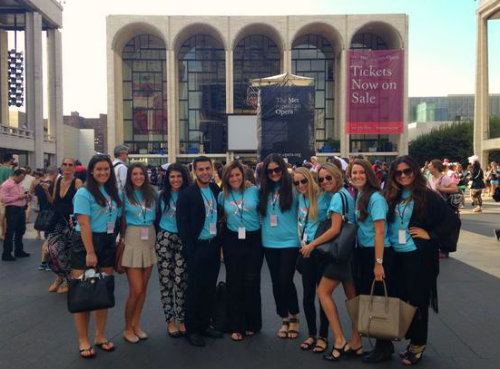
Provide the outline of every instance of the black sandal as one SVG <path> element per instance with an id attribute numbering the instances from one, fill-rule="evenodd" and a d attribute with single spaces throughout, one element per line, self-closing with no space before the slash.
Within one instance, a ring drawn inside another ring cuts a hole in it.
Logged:
<path id="1" fill-rule="evenodd" d="M 418 364 L 421 360 L 423 356 L 423 354 L 425 350 L 425 346 L 423 346 L 420 352 L 416 352 L 411 351 L 410 346 L 410 344 L 407 348 L 407 350 L 399 354 L 402 361 L 401 361 L 403 365 L 408 365 L 406 366 L 414 365 Z"/>
<path id="2" fill-rule="evenodd" d="M 310 336 L 305 339 L 300 345 L 301 350 L 306 351 L 312 350 L 310 349 L 317 346 L 315 346 L 316 342 L 317 342 L 315 337 L 314 336 Z M 309 340 L 313 339 L 312 340 L 312 341 Z"/>
<path id="3" fill-rule="evenodd" d="M 325 352 L 328 347 L 328 339 L 323 337 L 319 336 L 313 349 L 312 352 L 317 353 L 321 353 Z M 322 341 L 326 344 L 323 346 L 317 344 L 321 341 Z"/>
<path id="4" fill-rule="evenodd" d="M 277 337 L 282 339 L 286 339 L 288 338 L 288 328 L 290 321 L 287 319 L 282 319 L 282 326 L 278 332 L 277 333 Z M 286 327 L 287 329 L 283 329 L 283 327 Z"/>
<path id="5" fill-rule="evenodd" d="M 80 357 L 84 359 L 91 359 L 95 358 L 95 351 L 91 345 L 90 347 L 86 348 L 80 348 L 79 351 Z M 86 352 L 90 353 L 90 355 L 81 355 Z"/>
<path id="6" fill-rule="evenodd" d="M 343 354 L 345 355 L 357 357 L 363 357 L 364 355 L 363 346 L 361 345 L 357 348 L 353 348 L 348 344 L 344 349 L 344 350 Z"/>
<path id="7" fill-rule="evenodd" d="M 323 359 L 329 361 L 339 361 L 341 357 L 342 357 L 346 346 L 347 346 L 347 341 L 342 347 L 338 348 L 334 346 L 330 354 L 324 355 L 323 354 Z M 339 354 L 337 355 L 334 354 Z"/>
<path id="8" fill-rule="evenodd" d="M 291 339 L 295 339 L 298 338 L 299 333 L 300 332 L 296 330 L 292 330 L 288 329 L 287 334 L 287 338 Z M 290 318 L 289 321 L 290 324 L 295 323 L 299 323 L 299 319 L 297 318 Z M 295 336 L 290 336 L 290 334 L 294 335 Z"/>
<path id="9" fill-rule="evenodd" d="M 111 352 L 115 351 L 115 347 L 113 343 L 111 341 L 107 340 L 104 341 L 99 343 L 96 342 L 95 345 L 98 348 L 103 351 L 107 352 Z M 108 344 L 113 344 L 113 346 L 111 347 L 106 348 L 105 346 L 110 345 Z"/>

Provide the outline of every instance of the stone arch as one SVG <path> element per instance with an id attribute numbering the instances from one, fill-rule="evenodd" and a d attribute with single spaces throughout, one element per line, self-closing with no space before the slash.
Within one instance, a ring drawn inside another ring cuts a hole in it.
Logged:
<path id="1" fill-rule="evenodd" d="M 126 44 L 133 38 L 142 34 L 150 34 L 154 36 L 159 38 L 164 44 L 165 48 L 167 48 L 167 43 L 163 34 L 157 27 L 148 23 L 144 22 L 136 22 L 125 25 L 116 32 L 110 47 L 121 55 L 123 49 Z"/>
<path id="2" fill-rule="evenodd" d="M 377 36 L 384 40 L 387 45 L 387 49 L 402 49 L 405 47 L 403 38 L 398 30 L 392 25 L 388 23 L 381 21 L 374 21 L 365 24 L 360 27 L 354 31 L 349 42 L 349 48 L 351 47 L 353 39 L 359 34 L 365 33 L 369 33 Z"/>
<path id="3" fill-rule="evenodd" d="M 281 53 L 284 48 L 284 42 L 283 38 L 278 30 L 274 27 L 268 24 L 262 23 L 254 23 L 246 26 L 241 29 L 235 36 L 232 41 L 232 49 L 234 50 L 237 46 L 239 42 L 248 36 L 257 35 L 263 35 L 268 37 L 273 40 L 280 50 Z"/>
<path id="4" fill-rule="evenodd" d="M 293 48 L 293 44 L 301 37 L 308 34 L 316 34 L 326 38 L 331 44 L 336 54 L 341 51 L 345 47 L 343 38 L 338 30 L 334 27 L 328 24 L 320 22 L 315 22 L 306 25 L 300 28 L 292 37 L 291 42 L 290 48 Z"/>
<path id="5" fill-rule="evenodd" d="M 212 37 L 221 44 L 224 49 L 227 49 L 227 43 L 221 32 L 213 26 L 209 24 L 205 23 L 194 23 L 186 26 L 177 33 L 173 41 L 174 48 L 176 55 L 177 55 L 182 45 L 186 40 L 195 35 L 199 34 L 203 34 L 208 35 Z"/>

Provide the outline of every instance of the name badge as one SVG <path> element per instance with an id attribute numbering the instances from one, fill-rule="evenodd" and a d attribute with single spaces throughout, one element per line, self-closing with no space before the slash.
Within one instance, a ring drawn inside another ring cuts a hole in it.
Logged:
<path id="1" fill-rule="evenodd" d="M 107 224 L 107 234 L 113 234 L 114 232 L 115 223 L 113 222 L 108 221 Z"/>
<path id="2" fill-rule="evenodd" d="M 276 214 L 271 214 L 270 217 L 270 226 L 273 227 L 277 227 L 278 225 L 278 218 Z"/>
<path id="3" fill-rule="evenodd" d="M 143 240 L 148 240 L 149 238 L 149 228 L 147 227 L 141 227 L 140 230 L 140 239 Z"/>
<path id="4" fill-rule="evenodd" d="M 246 228 L 244 227 L 239 227 L 238 230 L 238 239 L 246 239 Z"/>
<path id="5" fill-rule="evenodd" d="M 398 243 L 401 244 L 406 244 L 406 231 L 400 229 L 398 232 Z"/>
<path id="6" fill-rule="evenodd" d="M 217 233 L 216 224 L 215 222 L 211 222 L 209 226 L 209 229 L 210 235 L 216 235 Z"/>

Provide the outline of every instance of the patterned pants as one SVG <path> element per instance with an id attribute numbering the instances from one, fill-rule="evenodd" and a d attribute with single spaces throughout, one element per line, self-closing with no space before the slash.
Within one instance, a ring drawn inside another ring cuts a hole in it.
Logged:
<path id="1" fill-rule="evenodd" d="M 184 322 L 184 313 L 185 294 L 187 287 L 187 267 L 186 262 L 181 254 L 182 244 L 178 234 L 173 234 L 160 229 L 157 235 L 155 246 L 158 259 L 157 265 L 159 274 L 161 298 L 165 315 L 165 319 L 167 323 L 174 320 L 180 322 Z"/>

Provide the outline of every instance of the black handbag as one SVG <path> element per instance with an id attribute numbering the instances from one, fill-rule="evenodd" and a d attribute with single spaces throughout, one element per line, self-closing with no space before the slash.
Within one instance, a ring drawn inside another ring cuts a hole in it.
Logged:
<path id="1" fill-rule="evenodd" d="M 114 307 L 115 303 L 114 290 L 114 276 L 110 275 L 105 275 L 96 268 L 96 276 L 87 278 L 84 273 L 81 279 L 71 279 L 69 282 L 69 287 L 67 303 L 69 312 L 73 313 L 86 312 Z"/>
<path id="2" fill-rule="evenodd" d="M 340 192 L 341 200 L 342 198 L 343 217 L 340 232 L 338 235 L 331 240 L 324 243 L 316 247 L 315 251 L 319 254 L 321 258 L 326 258 L 338 262 L 348 261 L 351 257 L 356 244 L 357 226 L 347 220 L 346 215 L 348 212 L 348 205 L 347 200 L 344 194 Z M 331 219 L 327 219 L 321 223 L 314 237 L 317 238 L 327 231 L 331 226 Z"/>
<path id="3" fill-rule="evenodd" d="M 40 231 L 48 231 L 51 225 L 52 225 L 53 219 L 55 215 L 55 211 L 50 209 L 46 209 L 48 210 L 44 210 L 39 213 L 37 218 L 36 218 L 34 226 L 35 230 Z"/>

